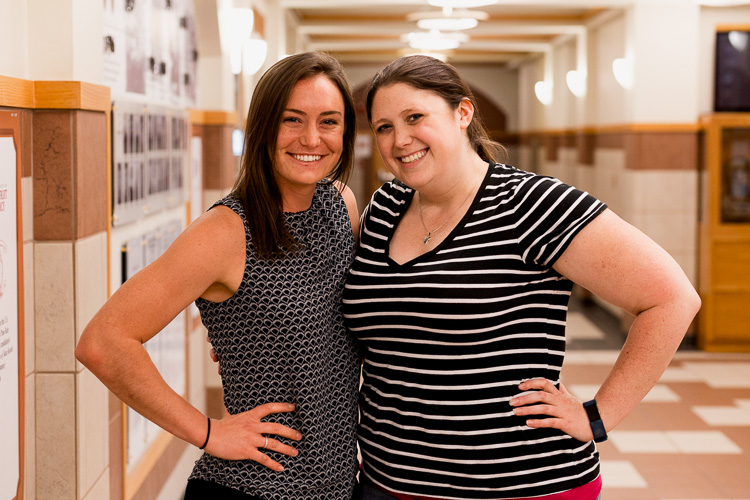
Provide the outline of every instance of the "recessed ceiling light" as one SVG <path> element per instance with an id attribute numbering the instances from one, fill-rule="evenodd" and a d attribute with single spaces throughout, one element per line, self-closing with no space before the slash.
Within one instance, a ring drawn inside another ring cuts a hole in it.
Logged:
<path id="1" fill-rule="evenodd" d="M 419 28 L 428 30 L 435 29 L 443 31 L 452 31 L 470 29 L 476 27 L 479 21 L 488 19 L 489 15 L 486 12 L 461 9 L 453 11 L 450 15 L 445 15 L 445 13 L 440 11 L 417 12 L 407 15 L 407 21 L 413 22 L 416 21 Z"/>
<path id="2" fill-rule="evenodd" d="M 434 30 L 427 32 L 414 32 L 401 36 L 402 41 L 408 42 L 410 47 L 421 50 L 435 50 L 433 51 L 456 49 L 461 43 L 470 40 L 467 35 L 459 33 L 444 33 Z"/>
<path id="3" fill-rule="evenodd" d="M 442 7 L 446 7 L 458 9 L 464 8 L 465 9 L 476 7 L 480 7 L 495 4 L 499 0 L 428 0 L 428 4 L 435 6 Z"/>

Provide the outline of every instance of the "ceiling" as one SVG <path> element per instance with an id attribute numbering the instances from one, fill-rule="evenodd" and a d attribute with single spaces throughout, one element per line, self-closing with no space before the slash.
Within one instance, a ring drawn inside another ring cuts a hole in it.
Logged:
<path id="1" fill-rule="evenodd" d="M 409 52 L 408 43 L 401 40 L 401 36 L 410 32 L 421 31 L 414 22 L 407 21 L 407 14 L 422 11 L 440 12 L 442 8 L 429 5 L 426 0 L 277 0 L 286 12 L 288 28 L 296 26 L 295 47 L 288 47 L 288 51 L 321 50 L 330 52 L 344 63 L 384 63 Z M 624 0 L 572 1 L 546 0 L 500 0 L 493 5 L 473 8 L 469 10 L 486 12 L 490 16 L 476 27 L 462 32 L 469 36 L 469 40 L 456 49 L 444 51 L 450 63 L 512 64 L 550 50 L 550 46 L 560 39 L 585 34 L 585 27 L 599 19 L 617 15 L 633 1 Z"/>

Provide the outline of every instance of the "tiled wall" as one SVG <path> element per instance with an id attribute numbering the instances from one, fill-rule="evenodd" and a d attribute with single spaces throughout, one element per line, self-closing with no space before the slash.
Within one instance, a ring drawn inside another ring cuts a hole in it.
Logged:
<path id="1" fill-rule="evenodd" d="M 33 276 L 33 301 L 35 342 L 27 345 L 34 345 L 36 379 L 35 418 L 35 479 L 26 483 L 35 488 L 36 497 L 67 499 L 105 498 L 109 496 L 108 439 L 108 393 L 105 387 L 74 358 L 74 349 L 83 328 L 107 298 L 107 245 L 106 228 L 107 200 L 106 114 L 101 112 L 74 110 L 38 110 L 33 113 L 32 141 L 33 169 L 29 179 L 31 199 L 27 200 L 33 208 Z"/>
<path id="2" fill-rule="evenodd" d="M 551 175 L 588 192 L 607 203 L 612 210 L 625 220 L 645 233 L 674 257 L 693 284 L 697 287 L 698 239 L 698 172 L 697 133 L 630 132 L 621 134 L 611 133 L 596 135 L 592 141 L 589 135 L 579 134 L 576 141 L 573 134 L 562 135 L 557 134 L 535 139 L 542 146 L 539 151 L 540 158 L 538 172 L 545 175 Z M 532 160 L 531 140 L 526 140 L 521 148 L 520 158 L 528 163 Z M 625 326 L 629 323 L 627 314 L 602 302 L 604 306 L 623 319 Z"/>

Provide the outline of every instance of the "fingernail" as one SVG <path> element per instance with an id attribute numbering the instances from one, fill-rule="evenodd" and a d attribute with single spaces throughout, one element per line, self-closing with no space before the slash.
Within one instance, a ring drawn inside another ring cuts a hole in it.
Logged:
<path id="1" fill-rule="evenodd" d="M 302 438 L 302 435 L 299 433 L 296 434 L 296 439 L 298 440 Z"/>
<path id="2" fill-rule="evenodd" d="M 292 404 L 289 404 L 288 407 L 290 410 L 294 410 L 295 408 L 296 407 Z"/>
<path id="3" fill-rule="evenodd" d="M 284 471 L 284 467 L 282 466 L 278 466 L 280 467 L 276 470 L 280 472 L 283 471 Z"/>
<path id="4" fill-rule="evenodd" d="M 515 406 L 517 404 L 517 400 L 515 399 L 513 399 L 509 401 L 509 403 L 511 406 Z"/>

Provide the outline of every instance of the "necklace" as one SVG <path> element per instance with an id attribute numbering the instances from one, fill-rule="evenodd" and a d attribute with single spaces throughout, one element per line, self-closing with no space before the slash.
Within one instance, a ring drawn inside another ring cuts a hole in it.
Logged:
<path id="1" fill-rule="evenodd" d="M 474 190 L 473 188 L 469 190 L 467 195 L 454 211 L 451 213 L 447 219 L 435 229 L 431 231 L 427 229 L 422 215 L 421 194 L 418 199 L 419 207 L 419 214 L 420 220 L 424 229 L 427 234 L 423 239 L 423 244 L 425 245 L 431 240 L 432 234 L 436 233 L 446 225 L 460 209 L 464 204 L 471 194 L 472 194 Z M 416 193 L 419 195 L 419 192 Z"/>

